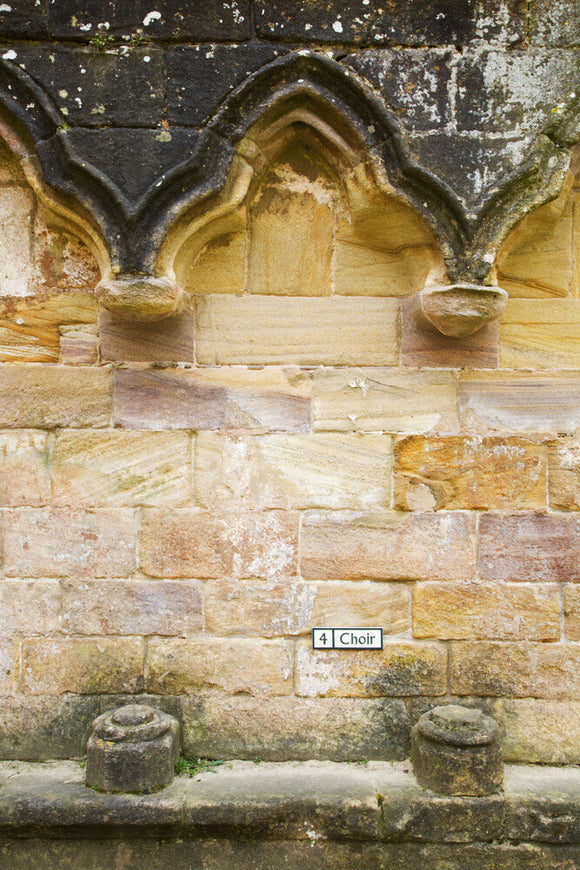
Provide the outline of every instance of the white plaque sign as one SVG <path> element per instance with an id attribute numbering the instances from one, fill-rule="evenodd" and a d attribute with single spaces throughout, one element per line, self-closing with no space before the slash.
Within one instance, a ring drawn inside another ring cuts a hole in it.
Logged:
<path id="1" fill-rule="evenodd" d="M 383 628 L 313 628 L 312 633 L 312 641 L 313 649 L 383 649 Z"/>

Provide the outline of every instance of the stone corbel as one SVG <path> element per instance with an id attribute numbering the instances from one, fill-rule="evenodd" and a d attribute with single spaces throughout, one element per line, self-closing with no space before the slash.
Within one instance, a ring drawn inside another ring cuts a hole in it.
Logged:
<path id="1" fill-rule="evenodd" d="M 425 318 L 443 335 L 460 338 L 471 335 L 492 321 L 498 318 L 505 307 L 508 297 L 506 291 L 496 286 L 491 286 L 466 283 L 459 283 L 445 286 L 427 285 L 419 294 L 421 310 Z"/>
<path id="2" fill-rule="evenodd" d="M 155 322 L 176 315 L 186 307 L 187 295 L 183 289 L 167 278 L 141 274 L 121 274 L 106 278 L 100 281 L 95 290 L 96 297 L 102 306 L 115 315 L 130 320 L 144 322 Z"/>

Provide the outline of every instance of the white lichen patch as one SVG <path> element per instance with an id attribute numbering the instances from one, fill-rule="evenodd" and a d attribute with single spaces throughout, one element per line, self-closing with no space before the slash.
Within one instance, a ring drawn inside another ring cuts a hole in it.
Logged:
<path id="1" fill-rule="evenodd" d="M 14 50 L 10 49 L 10 50 L 6 51 L 2 56 L 3 59 L 8 60 L 14 60 L 17 58 L 17 54 Z"/>
<path id="2" fill-rule="evenodd" d="M 144 26 L 148 26 L 156 20 L 161 20 L 162 16 L 160 12 L 156 10 L 152 10 L 147 14 L 143 20 Z"/>

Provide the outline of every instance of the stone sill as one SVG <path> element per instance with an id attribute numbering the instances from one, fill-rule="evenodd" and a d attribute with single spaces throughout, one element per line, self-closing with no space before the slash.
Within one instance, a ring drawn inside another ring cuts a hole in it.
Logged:
<path id="1" fill-rule="evenodd" d="M 237 760 L 190 778 L 179 776 L 171 786 L 153 795 L 109 795 L 96 792 L 84 786 L 84 771 L 77 762 L 60 761 L 39 763 L 0 762 L 0 837 L 83 839 L 137 838 L 194 839 L 361 842 L 483 843 L 572 845 L 580 843 L 580 768 L 560 768 L 537 766 L 507 766 L 504 793 L 484 798 L 441 797 L 418 786 L 408 763 L 371 762 L 367 764 L 322 762 L 255 763 Z"/>

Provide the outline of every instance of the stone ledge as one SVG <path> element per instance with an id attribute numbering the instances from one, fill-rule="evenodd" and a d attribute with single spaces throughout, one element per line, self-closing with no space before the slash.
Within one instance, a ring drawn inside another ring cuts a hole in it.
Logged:
<path id="1" fill-rule="evenodd" d="M 105 795 L 84 786 L 84 771 L 76 761 L 36 763 L 0 762 L 0 836 L 23 838 L 93 839 L 132 838 L 203 839 L 353 842 L 489 843 L 539 843 L 570 846 L 580 844 L 580 768 L 507 766 L 504 794 L 482 798 L 457 798 L 437 795 L 417 785 L 408 762 L 352 764 L 323 762 L 261 763 L 234 761 L 191 778 L 177 777 L 172 785 L 155 795 Z"/>

